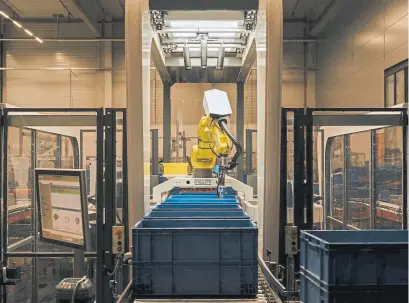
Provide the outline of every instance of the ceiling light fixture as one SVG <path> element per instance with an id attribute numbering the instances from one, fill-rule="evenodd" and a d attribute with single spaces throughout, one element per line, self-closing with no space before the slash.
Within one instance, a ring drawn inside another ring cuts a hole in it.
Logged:
<path id="1" fill-rule="evenodd" d="M 21 24 L 15 20 L 11 18 L 5 13 L 2 11 L 0 11 L 0 14 L 3 18 L 8 19 L 18 28 L 22 29 L 28 35 L 34 38 L 33 40 L 35 40 L 40 43 L 43 43 L 43 40 L 36 36 L 30 31 L 28 29 L 24 28 L 22 24 Z"/>
<path id="2" fill-rule="evenodd" d="M 218 58 L 216 68 L 218 70 L 222 70 L 224 65 L 225 50 L 223 46 L 223 43 L 221 43 L 219 50 Z"/>
<path id="3" fill-rule="evenodd" d="M 201 64 L 201 68 L 206 68 L 207 66 L 207 44 L 206 37 L 204 36 L 202 36 L 201 45 Z"/>
<path id="4" fill-rule="evenodd" d="M 190 55 L 189 48 L 186 43 L 183 49 L 184 61 L 185 66 L 186 70 L 190 70 L 192 69 Z"/>

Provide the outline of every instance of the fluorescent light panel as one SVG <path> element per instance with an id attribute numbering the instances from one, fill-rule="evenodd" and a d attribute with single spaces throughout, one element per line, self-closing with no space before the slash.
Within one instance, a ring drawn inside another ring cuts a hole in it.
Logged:
<path id="1" fill-rule="evenodd" d="M 206 21 L 188 20 L 180 21 L 178 20 L 172 21 L 172 19 L 169 23 L 171 27 L 181 27 L 200 28 L 213 27 L 219 28 L 223 28 L 223 27 L 227 28 L 238 27 L 239 25 L 237 21 Z"/>
<path id="2" fill-rule="evenodd" d="M 7 14 L 2 11 L 0 11 L 0 15 L 4 18 L 11 20 L 14 25 L 18 28 L 22 29 L 27 35 L 34 38 L 34 40 L 35 40 L 40 43 L 43 43 L 43 40 L 36 36 L 30 31 L 27 29 L 23 27 L 23 25 L 9 17 Z"/>

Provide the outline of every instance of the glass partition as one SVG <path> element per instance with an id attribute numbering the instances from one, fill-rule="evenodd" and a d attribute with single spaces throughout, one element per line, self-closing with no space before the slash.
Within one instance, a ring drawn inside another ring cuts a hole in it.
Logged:
<path id="1" fill-rule="evenodd" d="M 343 229 L 344 217 L 344 203 L 345 199 L 344 192 L 344 173 L 343 173 L 345 164 L 344 149 L 344 136 L 338 136 L 330 139 L 330 145 L 329 175 L 330 182 L 329 203 L 327 210 L 327 223 L 328 229 Z"/>
<path id="2" fill-rule="evenodd" d="M 363 132 L 351 134 L 347 136 L 346 161 L 346 189 L 345 191 L 347 204 L 346 217 L 346 223 L 352 227 L 355 227 L 361 229 L 370 229 L 370 181 L 371 144 L 371 133 L 369 132 Z"/>
<path id="3" fill-rule="evenodd" d="M 55 287 L 63 278 L 72 277 L 75 269 L 84 272 L 92 266 L 91 261 L 85 261 L 85 268 L 81 268 L 81 263 L 73 260 L 74 253 L 72 249 L 58 245 L 42 242 L 38 237 L 38 225 L 36 209 L 36 201 L 34 189 L 34 168 L 77 168 L 80 162 L 79 153 L 80 129 L 93 130 L 95 139 L 97 111 L 78 112 L 72 113 L 68 111 L 55 113 L 48 111 L 39 113 L 34 110 L 23 111 L 7 109 L 5 119 L 5 140 L 7 164 L 3 175 L 7 178 L 7 195 L 2 198 L 7 203 L 2 205 L 8 223 L 6 232 L 2 245 L 7 247 L 7 261 L 10 266 L 21 266 L 23 274 L 21 282 L 14 286 L 7 286 L 7 296 L 8 302 L 55 302 Z M 88 140 L 83 149 L 84 155 L 96 155 L 97 145 L 95 140 Z M 95 206 L 90 203 L 89 208 L 90 221 L 95 219 Z M 91 180 L 96 180 L 96 170 L 88 171 Z M 53 257 L 53 253 L 59 254 L 67 252 L 70 257 Z M 91 249 L 95 250 L 96 242 L 95 231 Z M 23 252 L 27 257 L 19 257 Z M 90 278 L 95 279 L 90 270 Z M 52 257 L 43 257 L 50 254 Z"/>
<path id="4" fill-rule="evenodd" d="M 389 127 L 375 131 L 375 171 L 374 175 L 375 183 L 376 209 L 375 215 L 376 215 L 375 227 L 378 229 L 400 229 L 402 225 L 403 213 L 403 154 L 402 127 Z"/>
<path id="5" fill-rule="evenodd" d="M 368 109 L 364 110 L 344 109 L 335 110 L 327 109 L 311 110 L 313 114 L 312 121 L 314 128 L 312 136 L 318 140 L 313 156 L 317 156 L 318 161 L 311 159 L 313 167 L 313 174 L 318 174 L 319 185 L 317 190 L 324 203 L 326 229 L 348 229 L 352 230 L 373 229 L 399 229 L 406 228 L 405 211 L 407 207 L 405 184 L 407 177 L 407 167 L 403 167 L 407 140 L 405 123 L 407 114 L 405 108 L 392 108 L 390 109 Z M 315 186 L 316 177 L 313 177 L 312 185 L 315 196 L 316 192 Z"/>

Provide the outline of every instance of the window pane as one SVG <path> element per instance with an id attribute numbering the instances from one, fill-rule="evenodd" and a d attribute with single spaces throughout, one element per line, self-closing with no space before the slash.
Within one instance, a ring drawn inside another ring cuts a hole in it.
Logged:
<path id="1" fill-rule="evenodd" d="M 386 99 L 385 101 L 386 107 L 390 107 L 394 105 L 395 105 L 394 94 L 394 75 L 392 75 L 386 78 L 386 83 L 385 88 L 386 92 L 385 97 L 386 95 Z"/>
<path id="2" fill-rule="evenodd" d="M 74 165 L 74 154 L 73 145 L 69 137 L 63 136 L 62 137 L 61 142 L 62 146 L 61 151 L 61 167 L 64 168 L 68 168 L 72 169 L 75 168 Z"/>
<path id="3" fill-rule="evenodd" d="M 344 177 L 344 165 L 345 161 L 344 156 L 344 140 L 343 136 L 339 136 L 332 139 L 331 145 L 330 164 L 330 178 L 331 182 L 330 189 L 330 201 L 329 216 L 327 224 L 328 224 L 328 229 L 343 229 L 344 213 L 344 193 L 343 189 Z"/>
<path id="4" fill-rule="evenodd" d="M 398 126 L 396 127 L 390 127 L 376 131 L 376 157 L 375 180 L 375 193 L 377 201 L 376 212 L 376 218 L 375 227 L 378 229 L 402 229 L 402 205 L 403 201 L 402 190 L 402 170 L 403 150 L 402 127 Z"/>
<path id="5" fill-rule="evenodd" d="M 396 73 L 396 104 L 400 104 L 405 103 L 405 74 L 404 70 L 400 71 L 401 72 Z"/>
<path id="6" fill-rule="evenodd" d="M 370 131 L 367 132 L 357 133 L 349 135 L 349 148 L 347 148 L 347 182 L 346 186 L 347 202 L 347 224 L 360 229 L 370 229 L 370 167 L 369 169 L 370 162 L 371 144 Z"/>

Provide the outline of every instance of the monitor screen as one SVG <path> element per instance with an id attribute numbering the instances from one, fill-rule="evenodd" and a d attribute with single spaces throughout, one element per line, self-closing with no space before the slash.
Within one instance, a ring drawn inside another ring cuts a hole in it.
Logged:
<path id="1" fill-rule="evenodd" d="M 44 241 L 53 242 L 62 245 L 83 249 L 87 249 L 88 216 L 85 186 L 85 170 L 50 170 L 36 169 L 36 176 L 37 196 L 39 208 L 40 230 L 41 239 Z"/>

